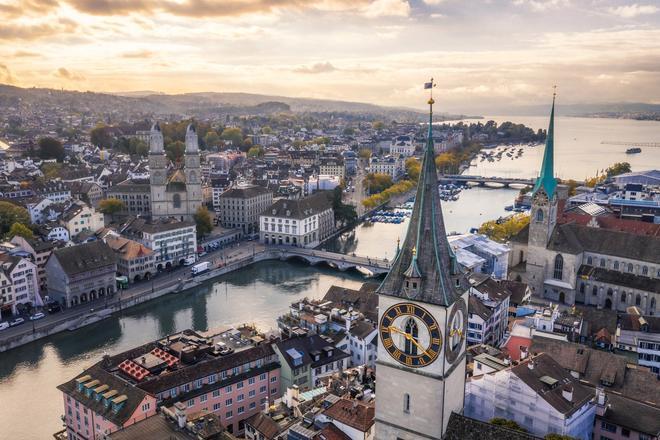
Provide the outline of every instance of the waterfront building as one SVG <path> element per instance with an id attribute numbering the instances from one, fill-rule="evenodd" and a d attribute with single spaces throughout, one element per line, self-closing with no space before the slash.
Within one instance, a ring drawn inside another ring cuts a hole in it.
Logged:
<path id="1" fill-rule="evenodd" d="M 2 286 L 5 291 L 2 295 L 3 299 L 1 304 L 0 309 L 14 315 L 24 311 L 31 306 L 35 307 L 42 306 L 43 302 L 40 293 L 38 274 L 38 268 L 30 259 L 19 256 L 2 253 L 0 256 L 0 271 L 3 275 L 2 280 Z"/>
<path id="2" fill-rule="evenodd" d="M 365 365 L 371 368 L 375 368 L 377 355 L 378 333 L 376 327 L 371 323 L 365 320 L 347 320 L 348 332 L 348 349 L 351 355 L 351 365 L 356 366 Z"/>
<path id="3" fill-rule="evenodd" d="M 10 242 L 18 247 L 16 251 L 22 251 L 26 252 L 31 256 L 31 260 L 37 265 L 38 271 L 38 280 L 41 293 L 47 291 L 47 283 L 46 264 L 53 250 L 63 246 L 63 242 L 47 241 L 34 239 L 30 240 L 18 235 L 11 238 Z"/>
<path id="4" fill-rule="evenodd" d="M 66 228 L 69 234 L 69 237 L 74 237 L 84 231 L 95 232 L 104 227 L 104 214 L 96 211 L 93 207 L 89 206 L 83 202 L 70 204 L 65 210 L 59 220 L 60 225 Z"/>
<path id="5" fill-rule="evenodd" d="M 642 316 L 637 313 L 628 313 L 620 317 L 614 340 L 615 347 L 620 350 L 631 352 L 636 354 L 637 360 L 640 365 L 647 367 L 660 376 L 660 317 L 654 316 Z M 636 308 L 632 307 L 632 312 L 636 312 Z"/>
<path id="6" fill-rule="evenodd" d="M 390 154 L 397 156 L 409 157 L 413 155 L 415 151 L 414 137 L 410 135 L 401 135 L 393 139 L 390 146 L 389 151 Z"/>
<path id="7" fill-rule="evenodd" d="M 125 223 L 119 231 L 125 237 L 135 240 L 154 252 L 154 263 L 157 271 L 184 264 L 187 258 L 196 256 L 197 248 L 196 225 L 191 221 L 179 221 L 172 218 L 155 221 L 148 221 L 143 218 L 134 218 Z"/>
<path id="8" fill-rule="evenodd" d="M 136 241 L 112 234 L 108 234 L 103 241 L 114 251 L 117 258 L 117 272 L 119 275 L 126 276 L 129 282 L 136 282 L 145 279 L 149 279 L 156 273 L 155 262 L 155 255 L 153 251 L 144 245 Z"/>
<path id="9" fill-rule="evenodd" d="M 224 228 L 241 228 L 243 235 L 251 235 L 257 233 L 259 229 L 259 215 L 272 205 L 273 201 L 273 196 L 272 192 L 265 188 L 260 186 L 251 186 L 247 187 L 237 187 L 231 188 L 220 195 L 219 209 L 217 217 Z"/>
<path id="10" fill-rule="evenodd" d="M 600 228 L 597 223 L 584 225 L 575 222 L 557 223 L 558 212 L 566 196 L 566 188 L 559 186 L 554 175 L 554 98 L 541 171 L 532 192 L 531 223 L 511 239 L 510 278 L 527 282 L 535 296 L 570 305 L 577 303 L 621 311 L 630 306 L 637 306 L 644 315 L 655 315 L 660 293 L 660 237 Z"/>
<path id="11" fill-rule="evenodd" d="M 53 251 L 46 264 L 46 272 L 49 297 L 64 306 L 69 307 L 114 294 L 115 290 L 117 266 L 115 255 L 111 248 L 101 241 L 95 241 L 79 245 L 61 248 Z"/>
<path id="12" fill-rule="evenodd" d="M 168 168 L 167 158 L 164 149 L 163 135 L 159 126 L 156 122 L 151 128 L 149 157 L 151 208 L 151 215 L 153 219 L 175 217 L 181 220 L 193 220 L 193 216 L 202 204 L 202 189 L 201 185 L 202 175 L 200 165 L 198 138 L 195 127 L 191 124 L 187 127 L 185 140 L 184 166 L 180 168 Z"/>
<path id="13" fill-rule="evenodd" d="M 270 406 L 280 395 L 279 378 L 280 364 L 271 344 L 267 343 L 250 328 L 246 327 L 202 335 L 191 330 L 186 330 L 143 345 L 113 356 L 108 356 L 70 381 L 60 385 L 65 401 L 65 411 L 68 411 L 68 396 L 79 402 L 81 417 L 84 412 L 104 408 L 107 398 L 110 408 L 106 407 L 103 416 L 112 412 L 115 404 L 125 403 L 117 413 L 122 415 L 131 414 L 133 408 L 148 410 L 139 420 L 154 415 L 157 408 L 174 408 L 184 412 L 187 417 L 204 412 L 213 413 L 228 432 L 238 435 L 244 431 L 245 420 Z M 112 425 L 101 425 L 99 434 L 103 435 L 105 430 L 115 431 L 126 420 L 118 420 Z M 80 398 L 80 385 L 88 399 Z M 111 390 L 117 390 L 112 396 L 104 397 Z M 126 397 L 116 403 L 117 395 Z M 109 385 L 99 390 L 103 384 Z"/>
<path id="14" fill-rule="evenodd" d="M 137 216 L 151 216 L 151 189 L 148 181 L 144 180 L 139 180 L 129 179 L 121 182 L 107 189 L 107 198 L 114 198 L 122 201 L 124 205 L 124 210 L 118 214 Z"/>
<path id="15" fill-rule="evenodd" d="M 311 196 L 301 199 L 280 199 L 262 213 L 259 217 L 259 230 L 261 243 L 313 248 L 317 246 L 334 231 L 334 213 L 331 200 L 326 192 L 319 192 Z"/>
<path id="16" fill-rule="evenodd" d="M 509 300 L 511 293 L 505 286 L 489 277 L 481 274 L 471 274 L 470 279 L 470 293 L 468 309 L 468 332 L 466 337 L 468 345 L 483 344 L 494 346 L 499 346 L 507 329 L 508 319 Z"/>
<path id="17" fill-rule="evenodd" d="M 452 412 L 463 413 L 466 359 L 465 352 L 465 338 L 467 327 L 468 282 L 447 240 L 437 183 L 432 126 L 429 122 L 429 129 L 414 206 L 405 240 L 387 276 L 378 289 L 379 299 L 378 307 L 379 325 L 378 358 L 377 362 L 378 382 L 385 385 L 378 388 L 375 422 L 375 436 L 380 440 L 432 438 L 443 438 Z M 433 99 L 429 100 L 431 123 Z"/>
<path id="18" fill-rule="evenodd" d="M 466 384 L 465 415 L 485 422 L 497 417 L 512 420 L 532 434 L 543 436 L 550 433 L 555 433 L 583 440 L 591 440 L 595 415 L 594 394 L 591 389 L 581 384 L 579 380 L 566 371 L 549 354 L 540 354 L 522 361 L 517 365 L 501 370 L 470 378 Z"/>
<path id="19" fill-rule="evenodd" d="M 403 160 L 399 157 L 388 155 L 383 157 L 371 157 L 369 164 L 369 172 L 375 174 L 382 174 L 389 175 L 393 181 L 397 181 L 404 173 L 404 165 Z"/>
<path id="20" fill-rule="evenodd" d="M 315 334 L 305 336 L 293 337 L 272 345 L 279 358 L 281 366 L 281 374 L 280 391 L 283 392 L 288 388 L 295 385 L 304 391 L 314 388 L 319 384 L 321 379 L 343 371 L 348 365 L 350 354 L 335 347 L 332 339 Z"/>
<path id="21" fill-rule="evenodd" d="M 453 235 L 448 237 L 449 242 L 453 249 L 460 264 L 471 271 L 477 273 L 489 275 L 494 278 L 500 280 L 506 279 L 508 272 L 508 265 L 511 249 L 506 245 L 490 239 L 486 236 L 481 234 L 463 234 L 461 235 Z"/>

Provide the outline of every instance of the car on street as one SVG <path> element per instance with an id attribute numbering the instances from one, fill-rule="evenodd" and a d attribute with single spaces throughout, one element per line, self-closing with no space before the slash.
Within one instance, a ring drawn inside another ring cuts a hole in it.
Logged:
<path id="1" fill-rule="evenodd" d="M 19 317 L 15 319 L 11 321 L 10 322 L 9 324 L 11 327 L 16 326 L 22 324 L 25 322 L 25 319 L 21 317 Z"/>
<path id="2" fill-rule="evenodd" d="M 10 327 L 9 323 L 7 322 L 0 322 L 0 331 L 3 330 L 4 330 Z"/>
<path id="3" fill-rule="evenodd" d="M 40 312 L 39 312 L 32 315 L 28 318 L 32 321 L 34 321 L 45 318 L 46 315 L 44 313 Z"/>

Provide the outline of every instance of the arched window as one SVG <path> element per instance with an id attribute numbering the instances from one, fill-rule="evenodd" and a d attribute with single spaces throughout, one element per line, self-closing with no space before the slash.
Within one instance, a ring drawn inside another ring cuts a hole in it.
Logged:
<path id="1" fill-rule="evenodd" d="M 556 279 L 561 280 L 563 277 L 563 257 L 559 254 L 558 254 L 555 259 L 554 266 L 554 270 L 553 277 Z"/>
<path id="2" fill-rule="evenodd" d="M 176 193 L 173 196 L 173 208 L 180 208 L 181 206 L 181 198 L 180 194 Z"/>
<path id="3" fill-rule="evenodd" d="M 598 288 L 597 286 L 593 286 L 592 293 L 593 296 L 596 296 L 598 293 Z"/>
<path id="4" fill-rule="evenodd" d="M 600 261 L 600 267 L 605 267 L 606 265 L 606 260 L 603 258 L 601 258 Z"/>
<path id="5" fill-rule="evenodd" d="M 622 292 L 620 299 L 620 302 L 625 304 L 626 302 L 626 292 L 624 292 L 626 291 Z"/>
<path id="6" fill-rule="evenodd" d="M 639 294 L 637 294 L 635 300 L 635 304 L 636 306 L 640 306 L 641 304 L 641 295 Z"/>
<path id="7" fill-rule="evenodd" d="M 650 308 L 649 310 L 651 315 L 653 315 L 655 311 L 656 303 L 655 297 L 652 297 L 650 303 Z"/>
<path id="8" fill-rule="evenodd" d="M 642 269 L 642 275 L 644 276 L 648 276 L 648 268 L 647 266 L 643 266 Z"/>
<path id="9" fill-rule="evenodd" d="M 613 295 L 613 291 L 610 287 L 607 292 L 608 297 L 609 296 L 612 296 Z"/>
<path id="10" fill-rule="evenodd" d="M 593 265 L 593 259 L 590 255 L 587 259 L 587 264 L 589 265 Z"/>
<path id="11" fill-rule="evenodd" d="M 536 222 L 543 222 L 544 216 L 544 214 L 542 209 L 538 209 L 536 212 Z"/>
<path id="12" fill-rule="evenodd" d="M 632 273 L 634 268 L 632 263 L 629 263 L 628 266 L 628 272 L 631 273 Z"/>
<path id="13" fill-rule="evenodd" d="M 409 318 L 406 323 L 405 330 L 406 333 L 412 336 L 412 339 L 417 342 L 418 338 L 418 328 L 417 324 L 413 318 Z M 417 346 L 411 339 L 406 339 L 405 344 L 404 350 L 406 354 L 416 356 L 417 354 Z"/>
<path id="14" fill-rule="evenodd" d="M 410 411 L 410 395 L 407 393 L 405 393 L 403 399 L 403 409 L 404 413 L 409 413 Z"/>
<path id="15" fill-rule="evenodd" d="M 615 261 L 614 264 L 613 268 L 615 269 L 613 270 L 619 270 L 619 261 Z"/>

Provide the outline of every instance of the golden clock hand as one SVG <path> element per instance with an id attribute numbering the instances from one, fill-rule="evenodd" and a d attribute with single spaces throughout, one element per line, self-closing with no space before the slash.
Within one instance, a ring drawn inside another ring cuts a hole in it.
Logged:
<path id="1" fill-rule="evenodd" d="M 406 339 L 410 341 L 415 345 L 416 345 L 418 349 L 422 351 L 422 353 L 426 354 L 428 355 L 427 351 L 413 336 L 408 333 L 401 330 L 396 327 L 392 326 L 389 326 L 388 329 L 396 333 L 402 334 Z"/>

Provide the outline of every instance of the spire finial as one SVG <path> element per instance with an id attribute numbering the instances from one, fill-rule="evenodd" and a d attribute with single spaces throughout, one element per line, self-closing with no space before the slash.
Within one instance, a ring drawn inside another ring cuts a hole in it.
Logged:
<path id="1" fill-rule="evenodd" d="M 416 247 L 413 247 L 412 252 L 413 259 L 414 258 L 416 258 L 417 251 Z"/>
<path id="2" fill-rule="evenodd" d="M 557 85 L 555 85 L 557 84 L 553 85 L 553 103 L 557 94 Z"/>

